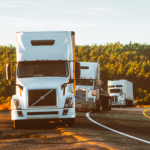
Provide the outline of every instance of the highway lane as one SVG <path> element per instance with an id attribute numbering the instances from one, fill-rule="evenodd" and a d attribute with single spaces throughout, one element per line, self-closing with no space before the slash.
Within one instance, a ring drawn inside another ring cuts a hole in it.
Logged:
<path id="1" fill-rule="evenodd" d="M 86 113 L 90 111 L 86 110 L 78 110 L 75 125 L 73 128 L 70 128 L 60 122 L 55 123 L 43 124 L 30 124 L 26 125 L 21 129 L 16 129 L 18 130 L 12 128 L 12 122 L 10 119 L 10 111 L 0 111 L 0 148 L 3 149 L 63 149 L 82 149 L 80 150 L 89 149 L 116 150 L 118 149 L 123 150 L 146 150 L 150 149 L 150 144 L 145 143 L 122 135 L 109 130 L 102 127 L 92 122 L 86 117 Z M 95 113 L 90 113 L 89 115 L 92 119 L 101 124 L 118 131 L 150 142 L 150 118 L 146 117 L 143 113 L 144 109 L 148 108 L 114 108 L 110 111 L 102 111 Z M 150 108 L 144 112 L 148 116 L 150 116 Z"/>

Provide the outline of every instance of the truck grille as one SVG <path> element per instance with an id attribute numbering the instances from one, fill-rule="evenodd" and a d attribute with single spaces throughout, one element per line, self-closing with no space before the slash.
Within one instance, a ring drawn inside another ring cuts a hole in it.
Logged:
<path id="1" fill-rule="evenodd" d="M 42 89 L 38 90 L 29 90 L 28 93 L 28 106 L 56 106 L 56 89 Z"/>
<path id="2" fill-rule="evenodd" d="M 76 95 L 75 100 L 76 102 L 79 101 L 77 102 L 86 101 L 86 91 L 85 91 L 78 89 L 76 91 Z"/>
<path id="3" fill-rule="evenodd" d="M 112 102 L 117 102 L 118 100 L 117 96 L 112 96 L 111 98 Z"/>

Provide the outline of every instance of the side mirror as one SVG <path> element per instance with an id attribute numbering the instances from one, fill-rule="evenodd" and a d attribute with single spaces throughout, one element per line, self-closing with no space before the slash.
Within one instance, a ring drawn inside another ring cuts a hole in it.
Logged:
<path id="1" fill-rule="evenodd" d="M 75 78 L 80 78 L 80 64 L 81 63 L 77 62 L 75 64 Z"/>
<path id="2" fill-rule="evenodd" d="M 100 80 L 95 79 L 97 80 L 95 80 L 96 84 L 96 87 L 99 87 L 100 85 Z"/>
<path id="3" fill-rule="evenodd" d="M 68 83 L 74 83 L 74 79 L 68 79 Z"/>
<path id="4" fill-rule="evenodd" d="M 11 67 L 9 62 L 7 65 L 6 63 L 6 80 L 11 80 Z"/>

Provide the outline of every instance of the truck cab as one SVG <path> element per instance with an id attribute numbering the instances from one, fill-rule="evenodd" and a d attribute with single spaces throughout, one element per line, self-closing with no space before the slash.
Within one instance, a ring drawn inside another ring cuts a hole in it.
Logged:
<path id="1" fill-rule="evenodd" d="M 99 92 L 100 74 L 100 67 L 99 63 L 89 62 L 80 62 L 81 76 L 81 78 L 76 80 L 76 93 L 77 91 L 76 100 L 76 109 L 90 109 L 94 112 L 98 106 L 97 107 L 97 103 L 99 103 Z"/>
<path id="2" fill-rule="evenodd" d="M 66 121 L 67 125 L 73 126 L 75 119 L 75 85 L 75 78 L 80 78 L 80 68 L 79 63 L 75 62 L 75 33 L 68 31 L 50 31 L 46 32 L 19 32 L 16 34 L 17 44 L 16 49 L 17 61 L 15 62 L 17 67 L 16 76 L 16 80 L 11 82 L 11 63 L 7 64 L 6 69 L 6 77 L 10 85 L 16 85 L 16 94 L 12 96 L 11 105 L 11 118 L 13 121 L 14 128 L 20 128 L 22 124 L 27 122 L 34 121 L 39 121 L 59 120 Z"/>
<path id="3" fill-rule="evenodd" d="M 112 102 L 112 106 L 117 106 L 132 107 L 133 99 L 133 86 L 132 82 L 125 80 L 108 80 L 108 90 L 109 94 L 111 97 Z"/>

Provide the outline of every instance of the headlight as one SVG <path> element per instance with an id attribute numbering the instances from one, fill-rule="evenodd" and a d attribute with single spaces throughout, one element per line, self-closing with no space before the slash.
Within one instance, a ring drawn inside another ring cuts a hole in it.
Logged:
<path id="1" fill-rule="evenodd" d="M 12 104 L 11 108 L 17 110 L 17 109 L 21 109 L 21 107 L 20 103 L 18 99 L 14 99 L 12 100 Z"/>
<path id="2" fill-rule="evenodd" d="M 94 99 L 95 98 L 88 98 L 88 101 L 92 101 L 93 103 Z"/>
<path id="3" fill-rule="evenodd" d="M 96 94 L 96 90 L 93 90 L 92 96 L 95 96 Z"/>
<path id="4" fill-rule="evenodd" d="M 73 98 L 71 96 L 70 98 L 66 98 L 65 104 L 64 107 L 67 108 L 72 108 L 73 106 Z"/>

